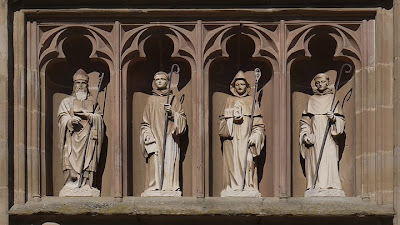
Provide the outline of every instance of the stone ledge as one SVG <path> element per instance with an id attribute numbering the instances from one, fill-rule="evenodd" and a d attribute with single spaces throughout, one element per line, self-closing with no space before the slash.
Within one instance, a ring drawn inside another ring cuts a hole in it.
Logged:
<path id="1" fill-rule="evenodd" d="M 23 205 L 14 205 L 9 212 L 10 216 L 58 215 L 67 215 L 71 216 L 82 215 L 97 215 L 110 216 L 115 215 L 150 216 L 154 215 L 175 216 L 179 215 L 192 216 L 255 216 L 260 217 L 283 216 L 297 216 L 338 217 L 346 217 L 353 216 L 362 217 L 366 216 L 381 217 L 393 217 L 395 213 L 392 205 L 377 205 L 376 203 L 363 201 L 359 198 L 355 197 L 343 198 L 332 197 L 314 198 L 290 198 L 286 199 L 270 198 L 211 198 L 194 198 L 188 197 L 176 198 L 154 197 L 126 197 L 120 202 L 108 197 L 100 197 L 96 198 L 84 197 L 67 197 L 63 198 L 57 197 L 46 197 L 38 202 L 29 202 Z"/>
<path id="2" fill-rule="evenodd" d="M 307 18 L 310 16 L 325 20 L 346 20 L 345 17 L 352 21 L 368 18 L 375 18 L 378 7 L 346 8 L 319 8 L 315 7 L 299 8 L 225 8 L 201 8 L 197 9 L 189 8 L 176 8 L 172 9 L 158 8 L 118 8 L 89 8 L 67 9 L 23 9 L 20 11 L 30 18 L 51 18 L 52 22 L 56 22 L 58 17 L 66 16 L 62 22 L 70 16 L 80 16 L 86 18 L 103 18 L 116 17 L 115 20 L 123 18 L 156 18 L 160 23 L 167 21 L 171 24 L 171 18 L 187 18 L 189 23 L 195 24 L 197 19 L 201 19 L 205 23 L 207 23 L 207 18 L 212 17 L 224 18 L 235 22 L 238 16 L 243 16 L 255 18 L 260 17 L 265 18 L 278 16 L 292 18 L 294 15 L 296 19 L 303 17 Z M 293 23 L 297 24 L 299 22 L 294 19 Z M 212 24 L 215 22 L 209 22 Z"/>

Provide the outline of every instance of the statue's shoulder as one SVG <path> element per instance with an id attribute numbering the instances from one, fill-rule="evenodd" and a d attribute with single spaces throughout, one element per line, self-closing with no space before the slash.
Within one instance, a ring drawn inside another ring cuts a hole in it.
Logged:
<path id="1" fill-rule="evenodd" d="M 332 93 L 328 93 L 328 94 L 321 95 L 315 94 L 310 96 L 309 100 L 329 100 L 333 99 L 333 95 L 334 96 Z"/>
<path id="2" fill-rule="evenodd" d="M 231 102 L 238 101 L 240 98 L 236 96 L 232 95 L 231 95 L 229 96 L 228 96 L 226 100 L 227 102 Z"/>
<path id="3" fill-rule="evenodd" d="M 152 95 L 150 95 L 147 100 L 148 103 L 155 101 L 156 101 L 162 97 L 154 94 Z"/>
<path id="4" fill-rule="evenodd" d="M 147 98 L 146 105 L 147 106 L 155 105 L 159 105 L 159 103 L 164 103 L 165 100 L 164 100 L 163 96 L 156 95 L 152 94 L 154 95 L 151 95 Z"/>
<path id="5" fill-rule="evenodd" d="M 238 97 L 230 95 L 230 96 L 227 97 L 225 101 L 225 105 L 228 107 L 230 106 L 228 105 L 234 104 L 238 99 Z"/>
<path id="6" fill-rule="evenodd" d="M 95 97 L 91 95 L 87 97 L 87 100 L 91 101 L 95 101 Z"/>
<path id="7" fill-rule="evenodd" d="M 73 96 L 71 95 L 67 97 L 65 97 L 62 101 L 62 102 L 67 103 L 67 102 L 71 102 L 75 99 L 77 99 Z"/>

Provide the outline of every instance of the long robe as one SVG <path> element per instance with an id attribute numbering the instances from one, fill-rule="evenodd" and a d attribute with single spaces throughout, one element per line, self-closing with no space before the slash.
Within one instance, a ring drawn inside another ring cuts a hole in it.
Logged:
<path id="1" fill-rule="evenodd" d="M 333 98 L 333 94 L 330 93 L 322 95 L 316 95 L 311 96 L 303 113 L 300 122 L 300 138 L 301 154 L 305 161 L 305 165 L 307 184 L 307 189 L 312 189 L 314 176 L 315 176 L 316 166 L 320 152 L 326 127 L 329 120 L 326 114 L 330 109 Z M 318 189 L 342 189 L 338 170 L 339 152 L 339 148 L 333 137 L 344 133 L 345 121 L 341 108 L 337 107 L 334 113 L 336 117 L 336 121 L 330 125 L 330 129 L 328 134 L 324 148 L 318 173 L 318 177 L 315 188 Z M 305 144 L 304 139 L 305 135 L 315 136 L 315 144 L 310 146 Z"/>
<path id="2" fill-rule="evenodd" d="M 89 178 L 89 185 L 92 186 L 93 178 L 93 173 L 96 172 L 97 166 L 99 160 L 103 139 L 104 125 L 102 116 L 98 107 L 93 111 L 94 98 L 90 95 L 87 100 L 82 101 L 78 100 L 73 95 L 62 100 L 58 110 L 59 141 L 60 148 L 62 149 L 62 166 L 65 176 L 65 180 L 72 176 L 77 178 L 82 172 L 84 177 Z M 74 126 L 69 122 L 72 118 L 74 111 L 83 111 L 94 114 L 87 120 L 82 119 L 79 124 Z M 86 139 L 87 140 L 90 131 L 90 135 L 85 154 Z"/>
<path id="3" fill-rule="evenodd" d="M 170 102 L 173 113 L 173 118 L 168 118 L 168 125 L 166 143 L 166 148 L 164 162 L 164 164 L 162 159 L 163 155 L 163 146 L 165 119 L 165 115 L 164 104 L 166 103 L 167 97 L 164 93 L 156 92 L 148 98 L 143 115 L 143 121 L 141 125 L 141 131 L 140 142 L 143 148 L 143 153 L 147 161 L 146 175 L 147 183 L 147 191 L 163 190 L 166 191 L 176 191 L 180 190 L 179 181 L 180 146 L 179 137 L 186 129 L 187 120 L 181 104 L 172 94 L 170 97 Z M 164 169 L 163 183 L 161 188 L 160 178 L 162 165 Z M 147 136 L 151 140 L 146 143 L 144 141 Z"/>
<path id="4" fill-rule="evenodd" d="M 242 191 L 244 174 L 244 166 L 245 160 L 247 160 L 245 185 L 243 190 L 258 191 L 258 180 L 256 163 L 253 158 L 259 155 L 264 145 L 264 125 L 258 104 L 256 104 L 254 115 L 252 134 L 255 138 L 255 145 L 250 147 L 246 156 L 246 153 L 250 130 L 251 114 L 253 99 L 248 93 L 243 96 L 233 93 L 237 96 L 229 96 L 221 113 L 219 125 L 219 134 L 223 142 L 223 181 L 224 191 Z M 241 115 L 242 120 L 238 121 L 234 121 L 235 118 L 225 115 L 225 110 L 236 111 L 234 114 Z"/>

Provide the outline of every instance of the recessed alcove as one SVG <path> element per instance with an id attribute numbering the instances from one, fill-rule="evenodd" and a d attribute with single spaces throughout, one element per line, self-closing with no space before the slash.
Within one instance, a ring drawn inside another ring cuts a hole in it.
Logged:
<path id="1" fill-rule="evenodd" d="M 311 85 L 313 78 L 319 73 L 327 73 L 330 79 L 330 84 L 334 84 L 340 72 L 342 65 L 346 63 L 350 64 L 352 68 L 349 73 L 343 72 L 340 80 L 339 87 L 335 101 L 340 100 L 338 107 L 342 107 L 346 122 L 344 134 L 339 136 L 336 140 L 339 146 L 339 174 L 343 190 L 347 197 L 359 195 L 359 191 L 356 191 L 356 170 L 361 168 L 356 168 L 355 133 L 355 98 L 354 94 L 355 80 L 354 76 L 355 66 L 349 57 L 341 56 L 337 56 L 336 52 L 339 45 L 337 41 L 328 33 L 332 30 L 328 28 L 323 28 L 313 32 L 308 44 L 308 51 L 310 55 L 306 56 L 298 54 L 290 69 L 291 99 L 291 131 L 292 136 L 291 140 L 292 150 L 291 154 L 292 174 L 292 196 L 297 197 L 303 197 L 306 187 L 305 162 L 300 153 L 299 136 L 299 122 L 303 111 L 309 98 L 313 93 Z M 346 96 L 345 103 L 342 102 Z M 349 70 L 346 66 L 345 70 Z"/>
<path id="2" fill-rule="evenodd" d="M 57 196 L 64 184 L 64 177 L 62 169 L 62 153 L 59 144 L 59 134 L 57 113 L 60 104 L 63 99 L 71 95 L 73 87 L 73 82 L 72 77 L 78 69 L 82 69 L 89 74 L 89 90 L 92 95 L 96 97 L 100 73 L 104 73 L 104 76 L 98 101 L 101 110 L 104 114 L 105 128 L 105 135 L 100 158 L 95 177 L 94 186 L 100 189 L 102 196 L 110 196 L 110 181 L 111 177 L 107 154 L 108 136 L 107 129 L 110 125 L 110 115 L 104 111 L 107 106 L 106 99 L 106 88 L 110 80 L 110 72 L 107 64 L 100 59 L 89 58 L 92 51 L 92 46 L 89 39 L 78 33 L 72 33 L 62 44 L 62 51 L 66 58 L 56 58 L 51 60 L 46 66 L 45 70 L 44 93 L 45 95 L 43 99 L 45 108 L 45 126 L 42 132 L 42 140 L 44 140 L 45 151 L 42 157 L 41 175 L 42 179 L 41 192 L 43 196 Z"/>
<path id="3" fill-rule="evenodd" d="M 228 96 L 232 95 L 230 91 L 230 84 L 237 72 L 241 70 L 244 72 L 249 71 L 254 71 L 255 68 L 259 68 L 263 72 L 259 82 L 258 89 L 260 94 L 256 96 L 259 101 L 265 127 L 266 142 L 260 156 L 256 158 L 259 187 L 260 192 L 263 197 L 273 196 L 273 167 L 272 154 L 274 154 L 274 150 L 272 150 L 272 142 L 273 100 L 273 94 L 272 77 L 273 71 L 271 63 L 264 58 L 252 56 L 255 51 L 255 43 L 249 36 L 242 34 L 235 34 L 226 41 L 226 50 L 229 57 L 219 57 L 213 60 L 210 66 L 209 73 L 209 114 L 210 120 L 209 141 L 210 139 L 209 147 L 210 151 L 209 158 L 209 196 L 218 197 L 223 188 L 223 160 L 222 156 L 223 152 L 222 145 L 218 132 L 219 128 L 219 117 Z M 250 82 L 252 87 L 254 87 L 255 77 Z M 253 96 L 253 90 L 249 94 Z"/>
<path id="4" fill-rule="evenodd" d="M 174 101 L 183 101 L 183 108 L 186 114 L 188 127 L 186 133 L 180 136 L 181 147 L 180 150 L 180 186 L 184 196 L 192 196 L 192 149 L 189 141 L 189 137 L 192 127 L 191 120 L 192 122 L 191 81 L 191 74 L 192 69 L 189 63 L 184 59 L 180 57 L 171 57 L 174 49 L 174 42 L 164 33 L 165 29 L 149 29 L 150 34 L 144 45 L 144 49 L 145 57 L 133 57 L 126 69 L 122 72 L 126 79 L 126 109 L 125 109 L 127 121 L 122 121 L 126 124 L 127 130 L 127 138 L 126 142 L 127 146 L 126 159 L 123 160 L 126 173 L 124 176 L 125 181 L 124 186 L 127 196 L 139 196 L 145 190 L 146 184 L 146 162 L 140 142 L 140 129 L 143 116 L 143 110 L 149 96 L 152 95 L 152 83 L 154 74 L 159 71 L 163 71 L 169 73 L 173 64 L 178 64 L 180 68 L 179 78 L 174 72 L 171 89 L 176 96 Z"/>

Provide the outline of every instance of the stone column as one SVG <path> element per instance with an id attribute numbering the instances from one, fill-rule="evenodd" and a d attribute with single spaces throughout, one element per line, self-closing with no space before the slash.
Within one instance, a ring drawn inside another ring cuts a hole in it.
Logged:
<path id="1" fill-rule="evenodd" d="M 375 144 L 375 174 L 376 172 L 375 181 L 371 184 L 375 186 L 375 189 L 371 195 L 375 195 L 376 202 L 379 204 L 393 204 L 393 172 L 394 168 L 393 159 L 393 150 L 394 142 L 392 133 L 395 129 L 393 125 L 394 116 L 393 109 L 393 60 L 394 56 L 393 45 L 393 11 L 383 8 L 378 10 L 376 18 L 376 30 L 377 34 L 376 45 L 376 61 L 375 94 L 374 96 L 369 96 L 368 99 L 375 98 L 375 107 L 374 109 L 376 117 L 375 126 L 376 137 Z"/>
<path id="2" fill-rule="evenodd" d="M 0 0 L 0 224 L 8 225 L 8 205 L 9 201 L 8 196 L 8 128 L 8 17 L 8 0 Z"/>
<path id="3" fill-rule="evenodd" d="M 395 217 L 394 224 L 396 225 L 400 225 L 400 170 L 400 88 L 394 88 L 394 207 L 397 213 Z M 400 0 L 393 0 L 394 19 L 393 23 L 394 37 L 394 87 L 400 87 Z"/>

